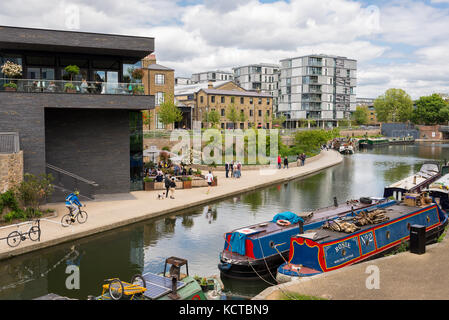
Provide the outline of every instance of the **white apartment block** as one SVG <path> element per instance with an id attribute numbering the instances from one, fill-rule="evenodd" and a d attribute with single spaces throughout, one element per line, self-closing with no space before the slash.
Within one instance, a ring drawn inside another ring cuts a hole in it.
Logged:
<path id="1" fill-rule="evenodd" d="M 273 98 L 273 112 L 276 112 L 278 98 L 280 66 L 276 64 L 258 63 L 260 64 L 254 64 L 243 66 L 233 68 L 234 76 L 234 80 L 238 85 L 246 90 L 253 91 L 257 91 L 270 94 Z"/>
<path id="2" fill-rule="evenodd" d="M 191 79 L 192 84 L 208 82 L 223 81 L 231 81 L 235 78 L 234 77 L 232 72 L 222 71 L 216 70 L 218 71 L 209 71 L 198 73 L 192 74 Z"/>
<path id="3" fill-rule="evenodd" d="M 192 84 L 191 78 L 183 77 L 175 77 L 175 85 L 188 85 Z"/>
<path id="4" fill-rule="evenodd" d="M 338 121 L 344 119 L 350 119 L 351 115 L 356 109 L 357 61 L 343 57 L 323 55 L 309 55 L 301 57 L 291 58 L 281 60 L 280 77 L 279 85 L 280 89 L 277 114 L 283 114 L 287 117 L 288 127 L 299 127 L 299 121 L 306 120 L 315 120 L 318 126 L 327 127 L 338 125 Z"/>

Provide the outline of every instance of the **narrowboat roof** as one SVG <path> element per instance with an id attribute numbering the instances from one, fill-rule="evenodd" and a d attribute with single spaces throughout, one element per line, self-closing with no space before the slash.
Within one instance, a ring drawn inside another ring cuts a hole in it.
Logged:
<path id="1" fill-rule="evenodd" d="M 385 188 L 400 188 L 405 190 L 409 190 L 417 186 L 438 174 L 439 174 L 439 168 L 438 164 L 434 163 L 426 163 L 421 167 L 420 171 L 410 176 L 392 184 Z M 416 176 L 416 182 L 414 181 Z"/>
<path id="2" fill-rule="evenodd" d="M 430 185 L 428 189 L 429 191 L 433 191 L 440 192 L 449 193 L 449 174 L 447 174 L 445 175 L 434 182 Z"/>
<path id="3" fill-rule="evenodd" d="M 371 224 L 358 227 L 361 228 L 355 232 L 351 233 L 339 232 L 328 229 L 321 228 L 308 230 L 307 232 L 297 236 L 300 237 L 310 239 L 320 244 L 323 244 L 332 241 L 350 236 L 353 234 L 358 233 L 382 224 L 383 223 L 377 224 Z M 429 207 L 436 205 L 434 204 L 419 207 L 413 206 L 409 206 L 403 203 L 399 203 L 383 209 L 387 211 L 383 214 L 389 217 L 389 221 L 396 219 L 416 211 Z M 348 220 L 353 218 L 348 217 L 347 222 L 351 222 Z"/>

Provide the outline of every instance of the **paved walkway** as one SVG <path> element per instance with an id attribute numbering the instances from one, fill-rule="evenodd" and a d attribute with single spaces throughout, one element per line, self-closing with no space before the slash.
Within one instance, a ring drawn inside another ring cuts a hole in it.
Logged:
<path id="1" fill-rule="evenodd" d="M 288 169 L 272 169 L 263 171 L 242 169 L 242 177 L 238 179 L 225 179 L 225 172 L 214 172 L 218 177 L 218 187 L 212 187 L 210 193 L 206 194 L 207 188 L 197 188 L 176 190 L 174 199 L 157 200 L 157 195 L 164 191 L 140 191 L 117 195 L 101 196 L 95 201 L 85 202 L 89 220 L 83 225 L 76 223 L 66 229 L 60 225 L 61 216 L 68 212 L 63 203 L 51 204 L 43 207 L 55 208 L 58 216 L 41 221 L 41 227 L 42 233 L 40 242 L 25 241 L 15 248 L 10 248 L 4 240 L 0 241 L 0 259 L 3 259 L 61 243 L 77 239 L 93 234 L 109 230 L 155 217 L 192 207 L 209 203 L 209 202 L 276 184 L 314 173 L 325 168 L 336 165 L 342 162 L 342 157 L 337 151 L 324 151 L 319 155 L 307 160 L 305 167 L 292 167 Z M 18 227 L 0 228 L 0 237 L 5 237 Z"/>
<path id="2" fill-rule="evenodd" d="M 409 252 L 405 252 L 358 264 L 338 270 L 301 280 L 297 280 L 277 286 L 268 288 L 253 299 L 260 300 L 277 300 L 282 299 L 282 292 L 289 292 L 335 300 L 449 300 L 449 278 L 447 274 L 449 263 L 449 235 L 443 241 L 426 247 L 426 253 L 422 255 L 413 254 Z M 366 283 L 372 286 L 376 282 L 371 281 L 373 275 L 372 266 L 377 266 L 379 273 L 379 288 L 368 289 Z"/>

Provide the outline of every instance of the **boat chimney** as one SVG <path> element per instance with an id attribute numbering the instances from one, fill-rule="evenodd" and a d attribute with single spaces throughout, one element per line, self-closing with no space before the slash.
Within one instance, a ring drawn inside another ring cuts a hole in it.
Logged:
<path id="1" fill-rule="evenodd" d="M 337 207 L 338 207 L 337 197 L 334 197 L 333 201 L 334 199 L 334 206 Z"/>
<path id="2" fill-rule="evenodd" d="M 178 300 L 180 297 L 177 293 L 177 287 L 178 277 L 176 276 L 172 276 L 171 280 L 172 282 L 172 291 L 169 296 L 170 298 L 174 300 Z"/>
<path id="3" fill-rule="evenodd" d="M 303 224 L 304 226 L 303 220 L 300 220 L 298 224 L 299 226 L 299 234 L 303 234 L 304 232 L 304 228 Z"/>
<path id="4" fill-rule="evenodd" d="M 416 175 L 415 175 L 413 180 L 413 184 L 417 185 L 416 184 Z"/>

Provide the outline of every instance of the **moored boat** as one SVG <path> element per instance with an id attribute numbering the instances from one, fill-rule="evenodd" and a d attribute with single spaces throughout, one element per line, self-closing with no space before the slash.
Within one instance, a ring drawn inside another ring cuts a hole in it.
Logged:
<path id="1" fill-rule="evenodd" d="M 429 186 L 427 190 L 425 190 L 429 192 L 430 196 L 434 198 L 437 202 L 439 202 L 441 207 L 445 210 L 449 210 L 449 174 L 446 174 L 431 184 Z"/>
<path id="2" fill-rule="evenodd" d="M 342 145 L 341 147 L 340 145 L 339 152 L 342 154 L 354 154 L 354 149 L 352 145 Z"/>
<path id="3" fill-rule="evenodd" d="M 391 143 L 390 142 L 387 138 L 367 138 L 363 139 L 360 139 L 359 142 L 359 148 L 362 149 L 371 149 L 375 147 L 382 146 L 387 146 Z"/>
<path id="4" fill-rule="evenodd" d="M 382 209 L 366 210 L 353 216 L 347 216 L 346 219 L 331 220 L 322 226 L 291 238 L 289 256 L 288 261 L 278 268 L 277 280 L 282 283 L 297 277 L 307 277 L 335 270 L 360 262 L 379 257 L 396 248 L 410 239 L 410 230 L 412 225 L 418 225 L 425 226 L 426 232 L 426 242 L 434 241 L 443 231 L 447 223 L 447 216 L 445 211 L 429 197 L 422 194 L 417 196 L 413 195 L 406 198 L 403 202 L 395 201 Z"/>
<path id="5" fill-rule="evenodd" d="M 384 198 L 392 197 L 397 200 L 401 200 L 403 195 L 406 193 L 418 193 L 426 189 L 427 187 L 441 176 L 440 169 L 440 163 L 436 161 L 431 161 L 423 164 L 420 171 L 410 176 L 392 184 L 384 188 Z"/>
<path id="6" fill-rule="evenodd" d="M 224 235 L 225 241 L 224 248 L 220 255 L 220 262 L 218 266 L 222 276 L 241 279 L 253 279 L 274 276 L 278 266 L 282 264 L 288 256 L 290 239 L 293 236 L 305 230 L 320 227 L 325 221 L 331 217 L 339 217 L 370 208 L 381 208 L 389 203 L 386 199 L 380 198 L 362 198 L 359 200 L 353 200 L 340 204 L 334 202 L 334 206 L 320 209 L 310 212 L 297 215 L 291 212 L 287 212 L 276 215 L 273 220 L 237 229 L 227 233 Z M 276 220 L 276 216 L 282 218 L 286 216 L 290 216 L 293 223 L 284 219 Z M 301 218 L 295 220 L 295 216 Z"/>

